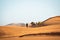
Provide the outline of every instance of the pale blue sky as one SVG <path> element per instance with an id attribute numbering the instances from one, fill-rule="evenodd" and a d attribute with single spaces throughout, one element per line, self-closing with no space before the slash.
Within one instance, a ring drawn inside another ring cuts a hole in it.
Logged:
<path id="1" fill-rule="evenodd" d="M 60 15 L 60 0 L 0 0 L 0 25 L 5 25 L 11 23 L 22 23 L 20 22 L 25 23 L 27 23 L 28 21 L 28 23 L 32 21 L 35 22 L 39 21 L 43 21 L 52 16 L 55 16 Z"/>

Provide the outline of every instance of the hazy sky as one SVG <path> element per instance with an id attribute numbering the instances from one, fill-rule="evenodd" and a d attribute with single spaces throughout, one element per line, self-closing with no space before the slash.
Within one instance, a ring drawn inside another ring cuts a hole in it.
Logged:
<path id="1" fill-rule="evenodd" d="M 52 16 L 55 16 L 60 15 L 60 0 L 0 0 L 0 25 L 5 25 L 11 23 L 18 23 L 22 22 L 25 23 L 33 21 L 35 22 L 40 21 L 46 20 L 48 18 Z"/>

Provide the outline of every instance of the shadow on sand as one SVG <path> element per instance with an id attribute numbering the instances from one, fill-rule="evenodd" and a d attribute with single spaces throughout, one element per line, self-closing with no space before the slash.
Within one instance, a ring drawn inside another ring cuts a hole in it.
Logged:
<path id="1" fill-rule="evenodd" d="M 49 36 L 60 36 L 60 32 L 52 32 L 48 33 L 43 33 L 31 34 L 26 34 L 18 37 L 30 36 L 40 36 L 44 35 Z"/>

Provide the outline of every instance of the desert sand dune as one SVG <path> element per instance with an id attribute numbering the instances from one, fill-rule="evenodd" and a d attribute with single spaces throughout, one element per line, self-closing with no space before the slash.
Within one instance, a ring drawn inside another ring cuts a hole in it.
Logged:
<path id="1" fill-rule="evenodd" d="M 0 33 L 3 33 L 1 34 L 3 35 L 0 34 L 1 36 L 0 37 L 10 37 L 15 36 L 19 36 L 27 34 L 31 34 L 42 33 L 55 32 L 60 32 L 60 24 L 55 24 L 57 25 L 51 25 L 42 27 L 34 28 L 29 28 L 17 26 L 6 26 L 0 27 Z M 4 36 L 4 34 L 5 34 L 5 35 Z"/>
<path id="2" fill-rule="evenodd" d="M 49 18 L 41 23 L 44 25 L 51 25 L 56 24 L 60 24 L 60 16 L 56 16 L 54 17 Z"/>
<path id="3" fill-rule="evenodd" d="M 45 26 L 33 28 L 32 27 L 28 27 L 28 28 L 16 25 L 12 25 L 0 26 L 0 40 L 60 40 L 60 36 L 46 36 L 48 35 L 42 36 L 27 36 L 21 37 L 19 36 L 30 34 L 36 34 L 41 33 L 39 34 L 44 33 L 48 33 L 55 32 L 60 33 L 60 16 L 55 16 L 57 17 L 53 17 L 46 20 L 42 22 L 43 26 L 44 24 Z"/>

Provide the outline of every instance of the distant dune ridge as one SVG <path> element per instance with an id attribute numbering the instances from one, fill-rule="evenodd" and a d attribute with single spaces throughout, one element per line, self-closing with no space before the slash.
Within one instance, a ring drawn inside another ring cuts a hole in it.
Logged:
<path id="1" fill-rule="evenodd" d="M 15 25 L 18 26 L 25 26 L 25 24 L 23 23 L 11 23 L 4 26 L 8 26 Z"/>
<path id="2" fill-rule="evenodd" d="M 0 26 L 0 37 L 11 37 L 20 36 L 28 34 L 32 34 L 43 33 L 58 32 L 60 32 L 60 16 L 55 16 L 57 17 L 50 18 L 50 19 L 43 22 L 44 25 L 48 25 L 43 27 L 42 25 L 42 27 L 30 28 L 23 27 L 15 25 L 4 26 Z"/>

